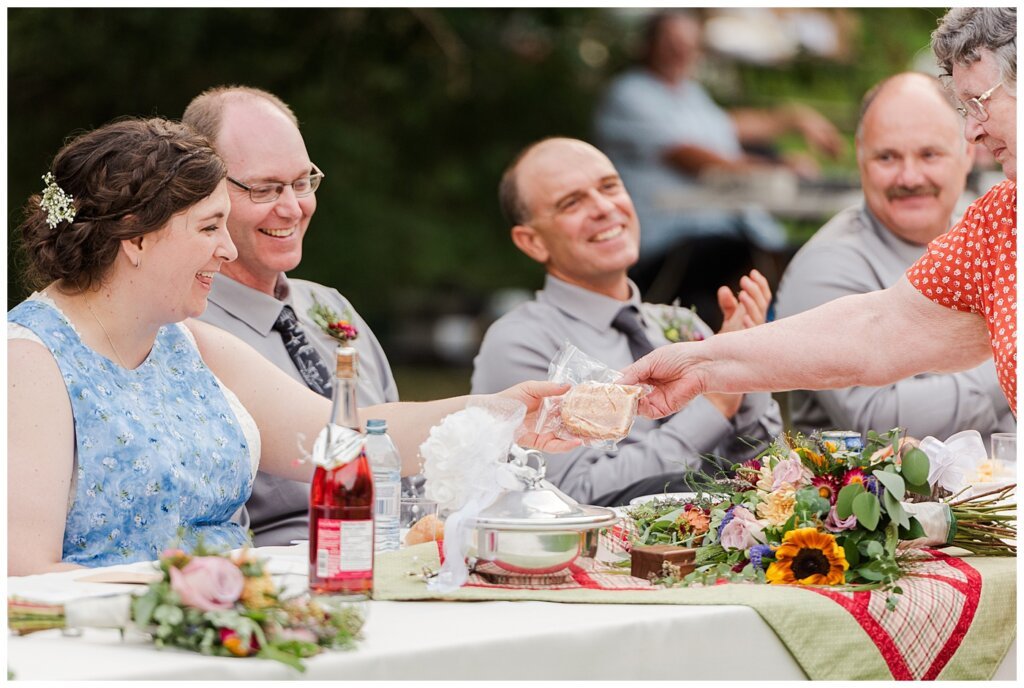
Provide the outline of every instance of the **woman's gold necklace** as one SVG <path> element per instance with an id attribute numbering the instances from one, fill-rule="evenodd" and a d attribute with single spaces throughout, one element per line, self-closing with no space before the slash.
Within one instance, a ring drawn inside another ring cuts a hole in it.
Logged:
<path id="1" fill-rule="evenodd" d="M 113 341 L 102 322 L 93 310 L 90 303 L 86 301 L 87 308 L 99 325 L 121 366 L 126 369 L 128 368 L 116 347 Z"/>

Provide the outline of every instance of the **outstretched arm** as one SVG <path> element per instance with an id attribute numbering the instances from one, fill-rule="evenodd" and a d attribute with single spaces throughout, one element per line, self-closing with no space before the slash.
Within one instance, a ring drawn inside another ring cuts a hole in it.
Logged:
<path id="1" fill-rule="evenodd" d="M 857 385 L 883 385 L 923 371 L 952 372 L 975 366 L 991 355 L 985 323 L 977 314 L 953 311 L 932 302 L 914 289 L 904 276 L 896 285 L 886 290 L 845 297 L 797 315 L 748 330 L 718 335 L 703 342 L 676 344 L 658 349 L 626 369 L 624 382 L 650 383 L 655 389 L 640 402 L 643 415 L 661 417 L 679 409 L 695 396 L 708 392 L 782 391 L 792 389 L 827 389 Z"/>
<path id="2" fill-rule="evenodd" d="M 221 381 L 236 394 L 255 420 L 260 430 L 262 443 L 262 468 L 273 474 L 295 480 L 309 481 L 314 470 L 309 462 L 301 462 L 330 416 L 331 402 L 303 386 L 268 361 L 251 347 L 227 332 L 201 322 L 189 321 L 204 359 Z M 413 475 L 419 472 L 418 446 L 427 438 L 430 428 L 449 414 L 462 409 L 471 397 L 458 397 L 428 402 L 405 402 L 386 404 L 360 409 L 361 418 L 385 418 L 403 461 L 402 475 Z M 498 394 L 523 402 L 527 407 L 526 428 L 532 428 L 542 399 L 546 396 L 563 393 L 566 386 L 550 383 L 522 383 Z M 518 439 L 521 444 L 552 452 L 562 452 L 574 448 L 579 443 L 560 440 L 549 434 L 539 435 L 529 432 Z"/>

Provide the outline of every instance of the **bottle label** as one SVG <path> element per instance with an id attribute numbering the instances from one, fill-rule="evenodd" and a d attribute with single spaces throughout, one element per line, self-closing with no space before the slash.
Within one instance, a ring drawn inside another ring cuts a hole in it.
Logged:
<path id="1" fill-rule="evenodd" d="M 373 547 L 373 520 L 354 521 L 333 519 L 321 519 L 317 524 L 317 546 L 316 567 L 317 577 L 324 579 L 349 579 L 372 575 Z"/>
<path id="2" fill-rule="evenodd" d="M 374 473 L 375 516 L 397 517 L 399 513 L 401 488 L 401 480 L 399 471 L 383 470 Z"/>

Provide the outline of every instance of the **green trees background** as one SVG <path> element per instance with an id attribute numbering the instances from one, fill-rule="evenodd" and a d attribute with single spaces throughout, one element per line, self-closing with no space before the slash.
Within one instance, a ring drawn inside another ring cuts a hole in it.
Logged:
<path id="1" fill-rule="evenodd" d="M 477 310 L 497 288 L 539 286 L 542 272 L 511 245 L 497 209 L 495 186 L 504 166 L 521 146 L 539 137 L 557 134 L 589 138 L 591 110 L 609 78 L 627 64 L 643 11 L 563 8 L 533 9 L 33 9 L 8 9 L 8 229 L 10 246 L 25 197 L 38 189 L 51 158 L 66 137 L 124 115 L 179 117 L 192 95 L 220 83 L 246 83 L 278 93 L 298 114 L 312 159 L 327 173 L 298 275 L 333 285 L 350 297 L 385 342 L 399 340 L 408 321 L 447 311 Z M 906 68 L 928 51 L 928 37 L 942 9 L 850 9 L 854 21 L 852 52 L 843 63 L 803 55 L 781 70 L 712 59 L 712 90 L 727 104 L 765 104 L 793 98 L 817 106 L 851 135 L 860 95 L 880 77 Z M 16 251 L 9 251 L 8 307 L 25 297 Z M 841 169 L 854 170 L 852 150 Z"/>

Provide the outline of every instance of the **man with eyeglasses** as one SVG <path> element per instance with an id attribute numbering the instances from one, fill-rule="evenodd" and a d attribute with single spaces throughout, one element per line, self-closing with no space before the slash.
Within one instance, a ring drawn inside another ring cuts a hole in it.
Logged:
<path id="1" fill-rule="evenodd" d="M 690 310 L 643 303 L 636 285 L 627 277 L 627 270 L 637 260 L 640 224 L 630 196 L 611 161 L 599 150 L 581 140 L 551 137 L 527 147 L 508 167 L 499 186 L 500 205 L 510 224 L 513 244 L 547 271 L 544 287 L 534 299 L 507 313 L 488 329 L 474 363 L 472 393 L 491 393 L 525 380 L 546 378 L 549 364 L 566 340 L 611 368 L 623 367 L 660 344 L 712 336 L 715 332 Z M 709 394 L 678 414 L 659 422 L 639 418 L 616 452 L 590 446 L 548 458 L 547 478 L 580 502 L 616 507 L 642 495 L 693 489 L 684 474 L 688 470 L 712 472 L 755 455 L 762 444 L 772 440 L 782 428 L 778 405 L 768 394 Z M 724 316 L 723 332 L 763 323 L 771 295 L 766 279 L 755 270 L 742 278 L 738 299 L 726 286 L 719 289 L 718 302 Z"/>
<path id="2" fill-rule="evenodd" d="M 968 141 L 984 145 L 1002 165 L 1007 178 L 974 202 L 952 230 L 930 242 L 924 256 L 894 285 L 885 290 L 843 297 L 814 309 L 748 331 L 731 333 L 704 342 L 666 346 L 626 369 L 623 382 L 651 384 L 655 390 L 641 401 L 641 412 L 656 418 L 676 411 L 699 393 L 775 389 L 827 389 L 854 385 L 883 385 L 924 371 L 953 372 L 976 366 L 992 356 L 1002 392 L 1016 415 L 1017 220 L 1016 157 L 1016 8 L 954 8 L 946 14 L 932 37 L 933 49 L 966 116 L 964 133 Z"/>
<path id="3" fill-rule="evenodd" d="M 232 207 L 227 227 L 239 253 L 237 260 L 223 265 L 221 273 L 215 276 L 206 311 L 200 319 L 227 330 L 247 342 L 280 368 L 319 393 L 330 396 L 335 342 L 314 323 L 308 313 L 315 300 L 342 316 L 349 315 L 359 334 L 354 343 L 360 357 L 358 400 L 361 407 L 398 400 L 398 392 L 386 356 L 368 325 L 336 289 L 285 275 L 299 265 L 302 257 L 302 242 L 317 205 L 315 193 L 325 176 L 309 158 L 295 115 L 279 97 L 262 90 L 240 86 L 223 86 L 209 89 L 191 101 L 182 120 L 207 137 L 226 164 Z M 295 539 L 308 539 L 309 485 L 260 473 L 256 477 L 246 508 L 257 546 L 286 545 Z M 305 448 L 310 451 L 313 438 L 305 438 Z"/>

